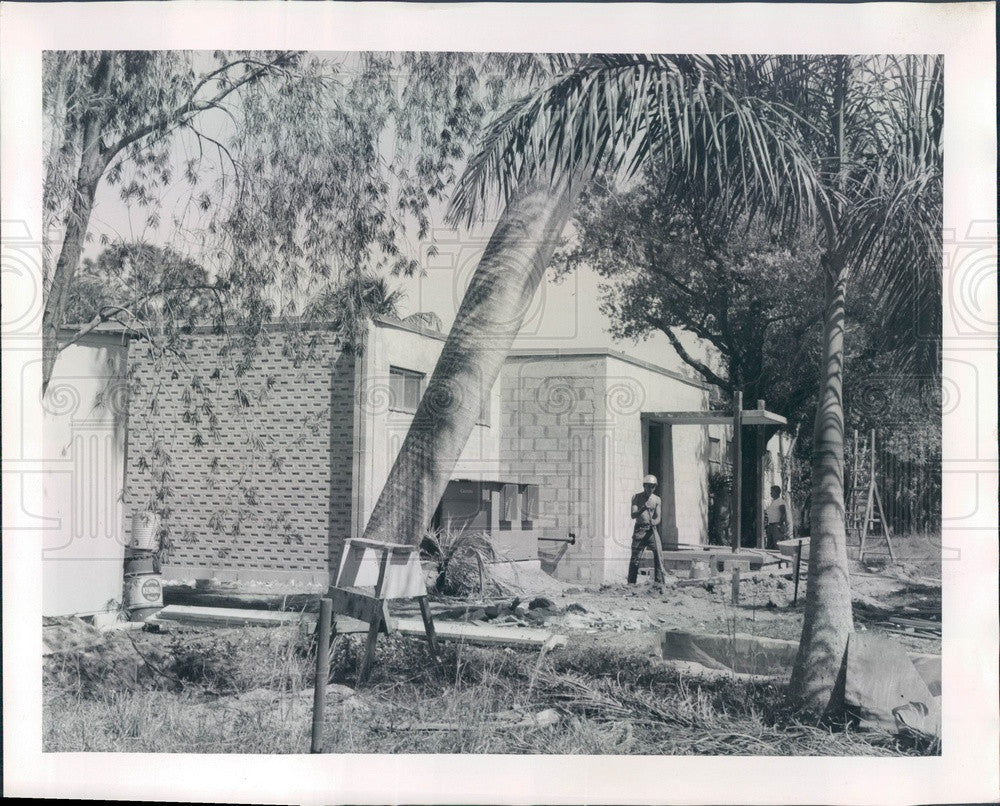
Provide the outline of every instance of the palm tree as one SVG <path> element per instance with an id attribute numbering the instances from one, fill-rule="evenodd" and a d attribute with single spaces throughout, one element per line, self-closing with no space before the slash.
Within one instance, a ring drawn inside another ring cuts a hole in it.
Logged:
<path id="1" fill-rule="evenodd" d="M 601 55 L 570 67 L 546 88 L 513 104 L 485 133 L 480 151 L 471 158 L 452 202 L 455 219 L 485 212 L 492 190 L 497 190 L 505 207 L 462 302 L 431 379 L 364 533 L 365 538 L 419 543 L 475 423 L 481 400 L 494 384 L 572 210 L 574 197 L 589 174 L 610 162 L 614 169 L 636 170 L 654 149 L 713 189 L 721 183 L 723 162 L 746 175 L 747 182 L 712 196 L 714 204 L 742 210 L 763 206 L 792 220 L 814 191 L 806 158 L 795 147 L 794 131 L 777 108 L 751 94 L 731 91 L 719 77 L 727 72 L 751 72 L 755 58 L 734 60 Z M 792 181 L 779 183 L 777 173 L 757 170 L 764 153 L 779 156 Z M 712 130 L 728 133 L 723 140 L 710 136 Z M 632 94 L 648 103 L 630 103 Z"/>
<path id="2" fill-rule="evenodd" d="M 470 219 L 496 196 L 507 205 L 467 294 L 412 427 L 366 530 L 366 535 L 418 541 L 473 426 L 480 395 L 491 387 L 521 320 L 524 306 L 534 292 L 564 224 L 574 185 L 602 169 L 630 176 L 650 158 L 665 160 L 679 192 L 698 194 L 700 204 L 717 216 L 761 215 L 780 228 L 813 227 L 823 250 L 825 317 L 812 479 L 812 545 L 804 626 L 791 692 L 818 710 L 827 708 L 852 625 L 843 500 L 843 368 L 844 298 L 851 269 L 880 277 L 889 324 L 900 324 L 922 279 L 933 287 L 940 215 L 940 61 L 862 57 L 688 57 L 608 55 L 591 57 L 570 68 L 538 92 L 512 105 L 487 131 L 478 154 L 470 162 L 452 201 L 455 214 Z M 494 345 L 477 344 L 479 320 L 508 322 L 508 328 Z M 460 405 L 441 407 L 435 401 L 456 396 Z M 490 357 L 481 374 L 475 371 L 485 351 Z M 517 287 L 516 306 L 504 288 Z"/>

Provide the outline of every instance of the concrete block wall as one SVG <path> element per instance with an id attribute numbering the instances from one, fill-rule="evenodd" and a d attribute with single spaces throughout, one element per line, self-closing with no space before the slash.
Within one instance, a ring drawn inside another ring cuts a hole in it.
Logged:
<path id="1" fill-rule="evenodd" d="M 136 389 L 131 401 L 126 491 L 126 515 L 145 507 L 160 487 L 155 476 L 164 469 L 160 452 L 169 457 L 166 527 L 171 545 L 164 574 L 182 577 L 233 579 L 293 578 L 305 582 L 325 583 L 337 550 L 327 535 L 348 534 L 351 526 L 355 417 L 355 359 L 351 351 L 342 351 L 332 334 L 319 330 L 302 334 L 300 345 L 306 352 L 298 361 L 289 354 L 293 339 L 288 332 L 275 330 L 242 375 L 235 370 L 239 355 L 225 355 L 226 337 L 200 333 L 184 339 L 184 362 L 156 360 L 147 341 L 133 341 L 129 356 Z M 214 434 L 204 403 L 211 407 L 216 419 Z"/>
<path id="2" fill-rule="evenodd" d="M 561 356 L 515 358 L 508 360 L 501 374 L 501 400 L 503 427 L 501 435 L 500 458 L 504 473 L 519 483 L 539 485 L 539 518 L 536 527 L 564 536 L 571 532 L 576 533 L 577 545 L 565 547 L 552 542 L 541 549 L 549 555 L 560 555 L 555 575 L 569 581 L 599 581 L 604 548 L 602 524 L 603 500 L 602 482 L 607 442 L 599 424 L 604 395 L 603 358 Z"/>

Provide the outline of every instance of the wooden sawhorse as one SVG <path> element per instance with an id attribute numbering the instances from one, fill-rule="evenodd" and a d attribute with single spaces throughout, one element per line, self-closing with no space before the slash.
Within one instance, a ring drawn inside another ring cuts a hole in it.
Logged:
<path id="1" fill-rule="evenodd" d="M 389 612 L 388 602 L 395 599 L 417 599 L 431 655 L 437 661 L 437 647 L 434 627 L 428 604 L 426 587 L 417 548 L 411 545 L 390 543 L 361 539 L 348 539 L 344 549 L 336 581 L 327 594 L 332 602 L 332 612 L 352 617 L 369 625 L 365 652 L 358 675 L 358 685 L 364 683 L 370 673 L 379 632 L 395 633 L 395 622 Z M 373 588 L 371 594 L 358 588 Z"/>

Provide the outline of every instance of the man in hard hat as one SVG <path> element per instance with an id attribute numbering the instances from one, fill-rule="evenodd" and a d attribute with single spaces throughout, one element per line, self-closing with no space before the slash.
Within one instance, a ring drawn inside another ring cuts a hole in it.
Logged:
<path id="1" fill-rule="evenodd" d="M 627 580 L 629 584 L 635 584 L 637 580 L 639 560 L 647 547 L 652 548 L 654 559 L 654 579 L 656 583 L 663 583 L 665 574 L 662 562 L 660 540 L 657 527 L 661 520 L 661 500 L 655 493 L 657 478 L 651 474 L 643 478 L 643 491 L 633 496 L 631 502 L 631 516 L 634 522 L 630 561 Z"/>

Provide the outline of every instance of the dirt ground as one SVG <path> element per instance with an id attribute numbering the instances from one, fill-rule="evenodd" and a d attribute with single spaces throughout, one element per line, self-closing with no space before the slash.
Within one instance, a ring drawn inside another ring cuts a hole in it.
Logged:
<path id="1" fill-rule="evenodd" d="M 552 608 L 534 608 L 516 622 L 531 626 L 540 626 L 568 636 L 571 644 L 588 645 L 606 644 L 634 649 L 657 649 L 659 630 L 672 629 L 715 634 L 744 633 L 755 636 L 795 640 L 800 637 L 807 586 L 804 567 L 796 600 L 792 573 L 787 567 L 742 575 L 740 602 L 731 602 L 731 580 L 721 577 L 693 581 L 685 571 L 669 572 L 662 587 L 643 580 L 636 585 L 610 584 L 589 588 L 547 585 L 545 590 L 534 590 L 527 581 L 521 603 L 540 595 L 552 602 Z M 908 608 L 941 614 L 940 580 L 922 575 L 926 567 L 898 563 L 874 573 L 855 563 L 851 580 L 856 628 L 887 634 L 911 651 L 940 653 L 940 639 L 891 633 L 879 623 Z M 501 623 L 515 619 L 501 614 L 495 621 Z M 468 615 L 478 615 L 475 609 Z"/>
<path id="2" fill-rule="evenodd" d="M 381 638 L 370 685 L 354 690 L 363 636 L 339 639 L 333 650 L 326 737 L 328 752 L 445 752 L 890 755 L 939 753 L 939 744 L 913 744 L 892 736 L 847 731 L 836 733 L 787 711 L 780 684 L 694 677 L 661 661 L 659 645 L 664 629 L 727 635 L 736 633 L 796 641 L 801 630 L 806 582 L 803 574 L 796 603 L 790 571 L 784 567 L 743 576 L 739 604 L 732 604 L 730 580 L 720 577 L 692 581 L 685 572 L 669 573 L 663 586 L 611 584 L 586 588 L 563 584 L 539 572 L 519 575 L 520 590 L 484 599 L 439 599 L 432 604 L 436 619 L 454 618 L 486 624 L 539 627 L 567 637 L 567 645 L 540 657 L 538 650 L 445 644 L 441 665 L 430 663 L 424 641 L 399 637 Z M 136 630 L 102 633 L 77 618 L 45 625 L 45 748 L 52 751 L 243 752 L 305 752 L 307 743 L 316 642 L 305 627 L 215 629 L 179 626 L 165 633 Z M 927 562 L 901 562 L 880 569 L 855 563 L 851 579 L 856 629 L 884 633 L 913 653 L 940 653 L 940 638 L 900 634 L 880 624 L 893 615 L 915 613 L 931 618 L 941 610 L 940 577 L 929 573 Z M 258 606 L 299 611 L 315 606 L 316 592 L 284 592 L 268 587 L 254 592 L 230 590 L 231 606 Z M 202 595 L 192 587 L 185 595 Z"/>

